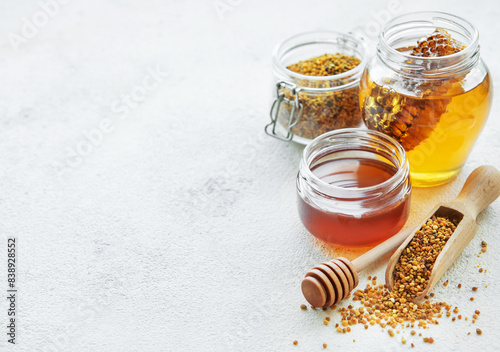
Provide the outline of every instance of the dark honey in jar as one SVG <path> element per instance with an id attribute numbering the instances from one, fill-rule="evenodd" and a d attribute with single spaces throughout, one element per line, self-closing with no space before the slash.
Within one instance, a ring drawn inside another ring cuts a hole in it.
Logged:
<path id="1" fill-rule="evenodd" d="M 328 243 L 343 246 L 364 246 L 376 244 L 396 234 L 404 226 L 409 214 L 411 184 L 407 162 L 403 148 L 393 139 L 378 132 L 355 129 L 347 129 L 342 131 L 331 132 L 317 138 L 305 149 L 297 181 L 299 214 L 306 229 L 317 238 Z"/>

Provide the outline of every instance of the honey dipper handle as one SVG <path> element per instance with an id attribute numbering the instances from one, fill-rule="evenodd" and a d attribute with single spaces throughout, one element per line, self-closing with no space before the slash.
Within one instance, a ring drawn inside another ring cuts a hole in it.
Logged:
<path id="1" fill-rule="evenodd" d="M 370 250 L 352 261 L 353 266 L 356 268 L 357 272 L 361 271 L 372 264 L 376 261 L 382 258 L 388 254 L 393 252 L 407 239 L 409 235 L 417 230 L 416 226 L 412 226 L 403 230 Z"/>
<path id="2" fill-rule="evenodd" d="M 500 172 L 495 167 L 487 165 L 476 168 L 468 177 L 460 193 L 454 202 L 463 204 L 464 209 L 475 219 L 480 212 L 500 196 Z"/>

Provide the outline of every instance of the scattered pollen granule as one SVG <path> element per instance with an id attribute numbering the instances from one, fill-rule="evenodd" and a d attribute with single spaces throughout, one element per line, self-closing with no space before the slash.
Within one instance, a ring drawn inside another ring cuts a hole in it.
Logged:
<path id="1" fill-rule="evenodd" d="M 487 243 L 483 240 L 481 243 L 481 252 L 483 253 L 487 251 Z"/>

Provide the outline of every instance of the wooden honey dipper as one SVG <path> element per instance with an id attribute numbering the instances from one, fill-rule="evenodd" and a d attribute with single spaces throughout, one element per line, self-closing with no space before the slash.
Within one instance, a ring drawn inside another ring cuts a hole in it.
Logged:
<path id="1" fill-rule="evenodd" d="M 397 249 L 390 261 L 386 274 L 386 282 L 392 291 L 391 281 L 393 269 L 402 251 L 413 237 L 416 231 L 433 215 L 459 217 L 461 221 L 454 233 L 450 238 L 436 262 L 428 286 L 422 295 L 425 295 L 462 251 L 475 234 L 476 226 L 474 220 L 480 212 L 500 195 L 500 172 L 492 166 L 482 166 L 473 171 L 465 183 L 461 192 L 455 201 L 441 204 L 435 207 L 422 223 L 402 231 L 352 261 L 341 257 L 323 263 L 315 267 L 307 273 L 301 285 L 303 294 L 307 301 L 314 307 L 328 307 L 347 297 L 352 290 L 359 284 L 358 273 L 376 261 Z"/>
<path id="2" fill-rule="evenodd" d="M 416 228 L 411 228 L 402 231 L 352 261 L 352 262 L 345 258 L 341 257 L 322 263 L 309 271 L 303 280 L 301 285 L 303 294 L 307 301 L 314 307 L 328 307 L 347 297 L 352 290 L 359 284 L 358 272 L 360 272 L 378 260 L 397 249 L 400 245 Z"/>

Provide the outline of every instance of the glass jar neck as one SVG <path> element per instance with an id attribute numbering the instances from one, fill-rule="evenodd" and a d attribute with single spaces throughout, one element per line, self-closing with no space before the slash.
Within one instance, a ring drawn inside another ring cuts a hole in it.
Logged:
<path id="1" fill-rule="evenodd" d="M 391 70 L 408 77 L 431 78 L 443 78 L 467 71 L 475 66 L 480 57 L 479 35 L 477 30 L 471 23 L 457 16 L 441 12 L 416 12 L 395 17 L 387 23 L 380 35 L 377 47 L 377 55 Z M 463 50 L 450 55 L 438 57 L 418 57 L 410 55 L 410 50 L 418 41 L 434 32 L 438 28 L 444 29 L 456 40 L 465 46 Z"/>
<path id="2" fill-rule="evenodd" d="M 363 200 L 366 204 L 372 202 L 388 201 L 407 191 L 405 185 L 410 186 L 409 179 L 409 167 L 405 152 L 399 143 L 391 137 L 376 131 L 356 129 L 343 129 L 330 132 L 316 138 L 305 148 L 300 166 L 299 177 L 303 178 L 314 193 L 322 197 L 357 201 Z M 345 153 L 347 152 L 375 156 L 385 160 L 396 168 L 396 173 L 389 179 L 384 182 L 370 187 L 356 188 L 344 188 L 327 183 L 318 178 L 311 170 L 318 161 L 326 156 Z"/>

